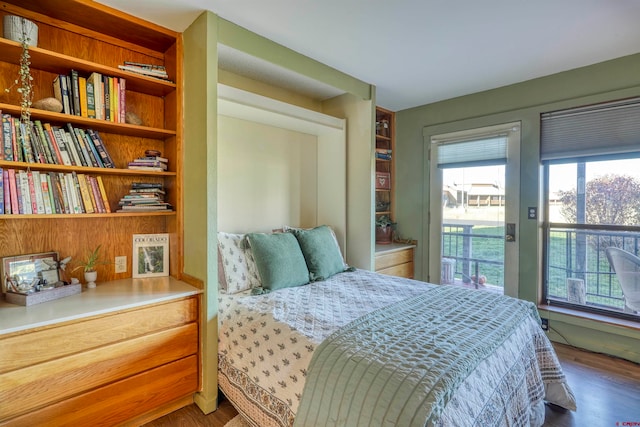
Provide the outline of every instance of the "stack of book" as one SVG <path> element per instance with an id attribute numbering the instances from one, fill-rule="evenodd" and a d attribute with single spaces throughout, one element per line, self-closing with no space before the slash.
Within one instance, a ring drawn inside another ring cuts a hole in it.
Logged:
<path id="1" fill-rule="evenodd" d="M 158 65 L 142 63 L 128 61 L 124 61 L 124 65 L 119 65 L 118 68 L 127 71 L 146 76 L 151 77 L 157 78 L 169 81 L 169 78 L 165 68 L 163 65 Z"/>
<path id="2" fill-rule="evenodd" d="M 128 168 L 136 170 L 157 171 L 167 171 L 168 167 L 168 159 L 160 156 L 143 156 L 136 159 L 128 163 Z"/>
<path id="3" fill-rule="evenodd" d="M 70 123 L 65 126 L 53 126 L 48 123 L 43 123 L 38 120 L 26 124 L 19 119 L 8 114 L 2 114 L 2 129 L 0 133 L 0 160 L 73 166 L 79 166 L 115 168 L 114 163 L 103 142 L 98 132 L 91 129 L 74 128 Z"/>
<path id="4" fill-rule="evenodd" d="M 168 203 L 164 201 L 165 192 L 162 183 L 149 183 L 133 182 L 129 194 L 123 196 L 119 203 L 120 208 L 116 212 L 157 211 L 161 211 L 172 210 L 172 206 Z"/>

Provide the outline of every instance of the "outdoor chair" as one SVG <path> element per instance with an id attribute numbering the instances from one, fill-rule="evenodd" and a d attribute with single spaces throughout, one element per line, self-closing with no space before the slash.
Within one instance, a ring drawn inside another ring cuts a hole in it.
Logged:
<path id="1" fill-rule="evenodd" d="M 640 258 L 626 251 L 613 247 L 608 247 L 605 252 L 611 266 L 616 275 L 621 286 L 625 303 L 625 312 L 640 312 Z"/>

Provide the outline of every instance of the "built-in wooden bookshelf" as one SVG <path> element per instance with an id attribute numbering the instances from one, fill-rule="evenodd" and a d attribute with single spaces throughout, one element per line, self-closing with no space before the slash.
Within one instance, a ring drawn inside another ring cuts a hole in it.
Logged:
<path id="1" fill-rule="evenodd" d="M 394 175 L 395 123 L 395 113 L 380 107 L 376 107 L 376 149 L 375 170 L 376 174 L 375 195 L 375 204 L 376 218 L 383 215 L 387 215 L 394 221 L 394 189 L 395 179 Z M 385 182 L 380 176 L 385 177 L 389 180 Z"/>
<path id="2" fill-rule="evenodd" d="M 0 158 L 0 168 L 27 171 L 76 173 L 102 177 L 111 213 L 45 214 L 20 214 L 0 215 L 0 258 L 54 251 L 77 260 L 100 244 L 102 258 L 111 264 L 98 267 L 98 288 L 52 302 L 24 308 L 0 301 L 0 319 L 4 319 L 0 334 L 0 352 L 5 356 L 0 364 L 0 399 L 0 425 L 53 424 L 57 425 L 121 424 L 127 422 L 137 425 L 192 402 L 201 380 L 199 353 L 200 289 L 182 281 L 183 225 L 182 196 L 182 35 L 90 0 L 6 0 L 1 2 L 0 15 L 18 15 L 38 24 L 38 45 L 30 48 L 34 100 L 54 96 L 53 79 L 74 69 L 86 78 L 93 72 L 126 79 L 126 110 L 134 113 L 143 121 L 141 125 L 113 122 L 31 108 L 31 119 L 61 127 L 66 125 L 98 131 L 116 167 L 107 168 L 21 162 Z M 132 279 L 132 234 L 168 233 L 170 237 L 169 254 L 169 278 Z M 20 117 L 20 94 L 12 87 L 19 71 L 21 44 L 0 37 L 0 110 L 4 114 Z M 139 212 L 117 213 L 118 203 L 134 182 L 162 183 L 172 210 L 165 212 Z M 167 172 L 127 170 L 128 163 L 150 149 L 159 151 L 169 160 Z M 118 69 L 126 61 L 165 66 L 170 82 Z M 126 272 L 115 273 L 114 258 L 127 256 Z M 15 329 L 5 327 L 17 321 Z"/>
<path id="3" fill-rule="evenodd" d="M 31 119 L 63 127 L 68 123 L 77 128 L 98 130 L 115 164 L 116 168 L 102 168 L 7 161 L 0 157 L 0 168 L 49 172 L 72 172 L 102 176 L 112 213 L 27 215 L 14 213 L 0 216 L 2 234 L 8 237 L 0 248 L 0 257 L 57 250 L 61 256 L 77 257 L 101 243 L 105 259 L 112 262 L 115 256 L 127 255 L 129 263 L 126 273 L 115 273 L 112 266 L 105 266 L 99 272 L 100 282 L 131 277 L 131 236 L 135 233 L 171 233 L 170 275 L 180 278 L 181 223 L 180 219 L 182 148 L 181 87 L 175 83 L 181 81 L 181 36 L 177 33 L 90 1 L 39 0 L 27 2 L 14 0 L 3 3 L 2 13 L 20 16 L 35 22 L 38 27 L 38 44 L 29 48 L 35 100 L 53 96 L 53 79 L 60 74 L 68 74 L 73 68 L 86 78 L 93 72 L 126 79 L 126 110 L 134 113 L 143 121 L 142 125 L 119 123 L 31 108 Z M 12 87 L 18 75 L 21 43 L 0 37 L 0 89 L 11 88 L 8 92 L 0 90 L 0 112 L 20 117 L 20 94 Z M 162 182 L 166 190 L 166 199 L 175 209 L 167 212 L 116 213 L 119 199 L 127 193 L 132 182 Z M 169 160 L 167 172 L 152 172 L 126 169 L 128 162 L 143 155 L 146 149 L 157 149 Z M 125 60 L 165 66 L 171 81 L 148 77 L 119 69 Z"/>

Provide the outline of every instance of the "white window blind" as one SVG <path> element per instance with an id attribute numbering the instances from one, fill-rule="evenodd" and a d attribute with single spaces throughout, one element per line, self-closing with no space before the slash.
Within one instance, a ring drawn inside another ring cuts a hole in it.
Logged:
<path id="1" fill-rule="evenodd" d="M 469 166 L 495 165 L 506 164 L 507 156 L 507 135 L 500 135 L 485 138 L 462 141 L 437 141 L 437 164 L 438 168 L 453 168 Z"/>
<path id="2" fill-rule="evenodd" d="M 584 157 L 607 154 L 618 154 L 636 152 L 640 152 L 640 98 L 626 100 L 541 114 L 541 160 L 552 160 Z"/>

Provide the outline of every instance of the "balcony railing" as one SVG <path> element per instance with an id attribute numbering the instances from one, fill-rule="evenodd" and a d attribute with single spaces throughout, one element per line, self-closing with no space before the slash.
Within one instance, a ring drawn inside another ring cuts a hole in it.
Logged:
<path id="1" fill-rule="evenodd" d="M 568 227 L 550 227 L 549 240 L 547 247 L 547 299 L 562 302 L 571 302 L 567 291 L 569 279 L 575 279 L 584 286 L 584 305 L 597 309 L 622 311 L 624 302 L 621 288 L 604 252 L 607 247 L 614 246 L 638 255 L 640 251 L 640 232 L 580 229 Z M 473 224 L 443 224 L 442 235 L 443 279 L 446 283 L 445 271 L 451 281 L 475 284 L 480 276 L 485 276 L 487 284 L 504 287 L 504 227 L 490 227 Z"/>

